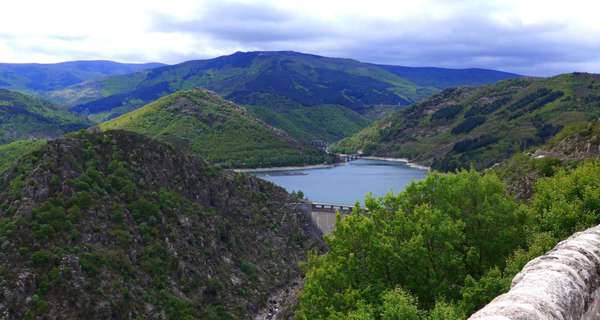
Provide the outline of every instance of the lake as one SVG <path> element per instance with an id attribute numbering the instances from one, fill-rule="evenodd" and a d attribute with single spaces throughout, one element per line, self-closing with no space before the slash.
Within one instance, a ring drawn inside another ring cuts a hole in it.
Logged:
<path id="1" fill-rule="evenodd" d="M 413 181 L 423 179 L 429 171 L 411 167 L 405 163 L 393 161 L 358 159 L 335 167 L 280 171 L 254 172 L 253 175 L 272 182 L 284 188 L 289 192 L 296 191 L 302 191 L 307 198 L 313 202 L 344 205 L 353 205 L 357 200 L 364 204 L 364 196 L 370 192 L 377 196 L 382 196 L 390 192 L 398 193 L 404 189 L 407 184 Z"/>

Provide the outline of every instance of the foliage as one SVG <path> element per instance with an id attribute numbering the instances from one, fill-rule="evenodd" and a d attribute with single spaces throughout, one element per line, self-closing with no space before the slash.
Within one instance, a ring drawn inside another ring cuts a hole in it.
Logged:
<path id="1" fill-rule="evenodd" d="M 587 162 L 571 172 L 561 170 L 551 178 L 541 179 L 536 186 L 535 195 L 532 201 L 532 208 L 536 215 L 540 230 L 550 232 L 555 239 L 563 239 L 577 231 L 589 226 L 600 223 L 600 166 L 595 162 Z"/>
<path id="2" fill-rule="evenodd" d="M 297 216 L 286 204 L 294 200 L 284 191 L 271 184 L 250 176 L 217 169 L 202 160 L 176 150 L 171 146 L 133 133 L 121 131 L 92 134 L 84 131 L 54 140 L 23 156 L 0 177 L 0 281 L 7 292 L 18 292 L 21 281 L 27 281 L 28 295 L 11 295 L 5 304 L 8 316 L 14 318 L 69 318 L 102 319 L 108 317 L 122 318 L 135 313 L 139 318 L 192 319 L 241 319 L 256 311 L 253 306 L 262 307 L 270 293 L 299 275 L 297 264 L 311 248 L 318 248 L 318 241 L 307 233 L 308 217 Z M 27 301 L 32 295 L 36 297 L 32 303 Z"/>
<path id="3" fill-rule="evenodd" d="M 404 192 L 378 199 L 366 198 L 367 213 L 356 210 L 348 217 L 338 220 L 335 231 L 326 239 L 332 250 L 321 256 L 312 256 L 306 266 L 306 283 L 300 298 L 296 319 L 327 319 L 350 318 L 360 313 L 362 319 L 386 319 L 386 314 L 402 314 L 391 319 L 464 319 L 499 295 L 508 290 L 512 279 L 528 261 L 548 251 L 559 241 L 578 231 L 600 223 L 600 167 L 597 161 L 588 161 L 575 168 L 557 168 L 553 173 L 537 182 L 532 200 L 520 205 L 506 195 L 505 186 L 493 172 L 482 174 L 472 171 L 462 171 L 452 174 L 431 173 L 425 180 L 411 184 Z"/>
<path id="4" fill-rule="evenodd" d="M 389 195 L 381 199 L 367 198 L 368 216 L 355 212 L 338 223 L 332 236 L 328 238 L 331 251 L 320 257 L 312 257 L 307 266 L 307 281 L 299 304 L 298 319 L 322 319 L 336 313 L 346 314 L 354 311 L 357 302 L 362 301 L 376 309 L 385 305 L 380 299 L 385 292 L 399 287 L 414 295 L 424 309 L 433 308 L 440 297 L 456 301 L 462 295 L 460 290 L 468 276 L 479 278 L 489 269 L 497 266 L 504 267 L 505 259 L 517 248 L 524 246 L 527 216 L 515 202 L 505 196 L 502 184 L 497 177 L 491 175 L 481 176 L 475 171 L 466 171 L 451 175 L 431 174 L 425 180 L 411 185 L 402 193 L 396 196 Z"/>
<path id="5" fill-rule="evenodd" d="M 45 144 L 45 140 L 20 140 L 4 145 L 0 145 L 0 173 L 4 172 L 13 165 L 16 160 L 22 156 L 31 152 L 39 148 Z"/>

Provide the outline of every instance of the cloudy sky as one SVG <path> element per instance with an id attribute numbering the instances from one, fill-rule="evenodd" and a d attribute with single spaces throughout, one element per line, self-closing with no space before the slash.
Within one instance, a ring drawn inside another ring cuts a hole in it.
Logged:
<path id="1" fill-rule="evenodd" d="M 106 59 L 127 62 L 150 62 L 178 63 L 186 60 L 208 58 L 240 51 L 263 50 L 293 50 L 331 56 L 352 58 L 370 62 L 414 66 L 434 66 L 460 68 L 473 67 L 491 68 L 531 75 L 548 75 L 576 71 L 600 72 L 600 2 L 595 0 L 544 1 L 530 0 L 471 0 L 360 0 L 273 0 L 269 1 L 183 0 L 21 0 L 5 2 L 0 15 L 0 62 L 56 62 L 70 60 Z"/>

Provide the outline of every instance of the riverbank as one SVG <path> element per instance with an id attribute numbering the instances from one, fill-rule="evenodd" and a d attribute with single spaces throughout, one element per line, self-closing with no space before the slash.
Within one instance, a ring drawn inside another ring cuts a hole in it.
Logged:
<path id="1" fill-rule="evenodd" d="M 411 162 L 408 159 L 404 158 L 394 158 L 386 157 L 364 156 L 360 156 L 359 159 L 374 160 L 386 161 L 395 162 L 401 162 L 412 168 L 423 170 L 431 171 L 430 167 Z"/>
<path id="2" fill-rule="evenodd" d="M 310 165 L 300 166 L 293 166 L 275 167 L 259 168 L 237 169 L 230 169 L 235 172 L 252 173 L 266 172 L 279 171 L 285 171 L 304 170 L 311 169 L 332 168 L 337 166 L 346 165 L 348 162 L 339 162 L 341 163 L 327 164 Z"/>
<path id="3" fill-rule="evenodd" d="M 339 166 L 348 164 L 350 162 L 339 162 L 332 164 L 319 164 L 315 165 L 293 166 L 274 167 L 258 168 L 247 168 L 229 169 L 235 172 L 250 173 L 270 172 L 277 171 L 286 171 L 303 170 L 314 169 L 331 168 Z M 430 167 L 411 162 L 405 158 L 378 157 L 372 156 L 358 156 L 357 160 L 358 159 L 373 160 L 395 162 L 399 162 L 403 163 L 412 168 L 422 170 L 431 171 Z"/>

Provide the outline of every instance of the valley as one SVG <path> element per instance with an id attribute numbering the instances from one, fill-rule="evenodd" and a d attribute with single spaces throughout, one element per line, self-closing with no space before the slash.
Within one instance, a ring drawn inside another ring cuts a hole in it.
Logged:
<path id="1" fill-rule="evenodd" d="M 572 234 L 600 224 L 600 75 L 589 73 L 569 73 L 543 78 L 485 69 L 453 69 L 386 65 L 286 51 L 251 51 L 169 65 L 82 61 L 42 65 L 0 65 L 0 101 L 0 319 L 257 319 L 464 320 L 510 289 L 512 281 L 531 260 L 543 255 Z"/>

